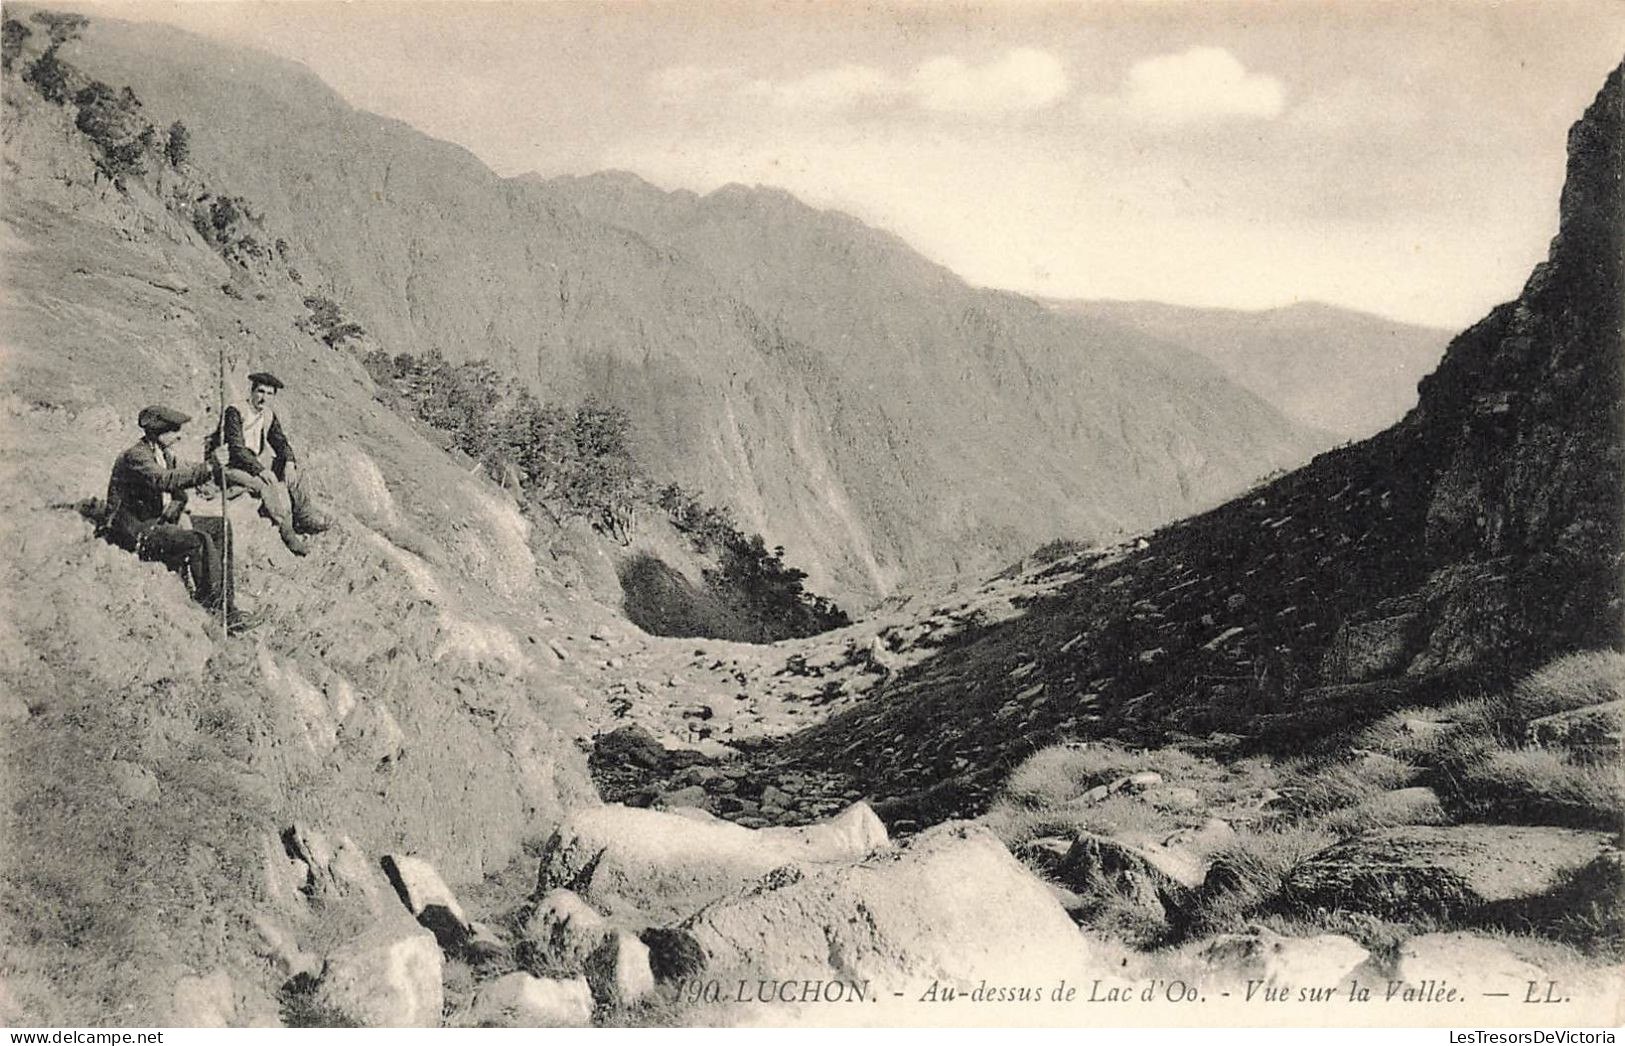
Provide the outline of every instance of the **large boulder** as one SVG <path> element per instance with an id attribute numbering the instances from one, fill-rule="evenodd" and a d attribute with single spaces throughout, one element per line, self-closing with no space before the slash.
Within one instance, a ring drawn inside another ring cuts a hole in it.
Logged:
<path id="1" fill-rule="evenodd" d="M 875 833 L 872 810 L 847 811 L 825 824 L 792 829 L 756 830 L 716 819 L 611 804 L 576 812 L 565 820 L 549 839 L 541 858 L 537 884 L 540 895 L 561 887 L 575 890 L 600 910 L 627 923 L 669 924 L 680 920 L 716 898 L 731 894 L 783 864 L 856 860 L 884 841 L 884 832 Z"/>
<path id="2" fill-rule="evenodd" d="M 329 954 L 314 996 L 318 1006 L 341 1020 L 361 1027 L 434 1027 L 440 1024 L 443 1002 L 441 951 L 432 932 L 403 920 L 361 935 Z"/>
<path id="3" fill-rule="evenodd" d="M 587 981 L 580 977 L 562 980 L 535 977 L 522 972 L 513 972 L 497 978 L 480 988 L 470 1008 L 468 1020 L 473 1025 L 487 1027 L 584 1027 L 591 1023 L 593 1001 Z"/>
<path id="4" fill-rule="evenodd" d="M 1412 917 L 1451 918 L 1473 913 L 1492 905 L 1503 912 L 1536 899 L 1551 890 L 1565 873 L 1587 865 L 1603 851 L 1609 838 L 1603 833 L 1551 827 L 1463 825 L 1450 827 L 1412 826 L 1373 830 L 1332 846 L 1299 865 L 1285 882 L 1284 899 L 1300 907 L 1356 911 L 1401 919 Z"/>
<path id="5" fill-rule="evenodd" d="M 835 865 L 803 864 L 779 869 L 745 892 L 716 901 L 687 920 L 680 929 L 703 955 L 706 975 L 725 978 L 730 974 L 750 979 L 867 981 L 883 997 L 937 980 L 973 986 L 982 977 L 1004 984 L 1041 983 L 1082 976 L 1088 954 L 1085 940 L 1043 883 L 1026 871 L 988 829 L 965 822 L 951 822 L 928 829 L 898 849 L 874 854 L 861 862 Z"/>

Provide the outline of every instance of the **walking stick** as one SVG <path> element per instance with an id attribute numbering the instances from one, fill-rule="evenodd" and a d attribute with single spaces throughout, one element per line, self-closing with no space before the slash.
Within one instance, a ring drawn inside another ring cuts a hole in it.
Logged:
<path id="1" fill-rule="evenodd" d="M 228 608 L 233 601 L 231 597 L 233 581 L 231 557 L 231 538 L 229 512 L 225 489 L 224 466 L 215 461 L 215 465 L 222 524 L 222 552 L 223 574 L 219 596 L 222 636 L 229 635 Z M 226 406 L 225 375 L 226 371 L 224 338 L 218 338 L 218 363 L 217 381 L 218 391 L 217 448 L 226 446 L 224 427 L 224 413 Z"/>

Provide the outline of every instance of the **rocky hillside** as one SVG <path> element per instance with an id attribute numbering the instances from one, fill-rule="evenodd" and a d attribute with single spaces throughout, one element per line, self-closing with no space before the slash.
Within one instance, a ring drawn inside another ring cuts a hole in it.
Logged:
<path id="1" fill-rule="evenodd" d="M 1064 313 L 1109 321 L 1171 341 L 1206 358 L 1237 383 L 1256 394 L 1299 423 L 1346 440 L 1366 438 L 1399 421 L 1416 403 L 1416 383 L 1436 367 L 1453 332 L 1394 321 L 1313 302 L 1256 312 L 1178 307 L 1149 302 L 1053 301 L 1050 306 Z"/>
<path id="2" fill-rule="evenodd" d="M 160 1024 L 197 1021 L 195 975 L 220 969 L 241 1022 L 276 1020 L 276 1005 L 257 985 L 272 974 L 263 957 L 314 945 L 322 919 L 275 908 L 294 866 L 289 840 L 302 832 L 332 849 L 434 851 L 447 875 L 475 879 L 505 867 L 570 804 L 595 798 L 574 739 L 585 734 L 580 681 L 588 670 L 555 654 L 614 614 L 568 590 L 569 571 L 549 557 L 509 498 L 465 470 L 380 403 L 359 364 L 293 327 L 303 291 L 283 274 L 227 259 L 193 227 L 189 208 L 215 180 L 195 164 L 176 170 L 149 153 L 146 173 L 112 184 L 70 107 L 54 105 L 18 78 L 23 62 L 42 53 L 37 34 L 4 78 L 3 359 L 4 603 L 0 618 L 1 910 L 4 922 L 0 1022 Z M 241 596 L 264 620 L 251 636 L 227 641 L 173 575 L 97 540 L 75 505 L 105 491 L 112 459 L 136 440 L 135 413 L 149 402 L 169 403 L 196 418 L 178 452 L 195 462 L 215 413 L 217 354 L 224 350 L 234 398 L 248 370 L 273 369 L 289 384 L 280 405 L 310 482 L 338 524 L 296 560 L 250 507 L 236 509 Z"/>
<path id="3" fill-rule="evenodd" d="M 547 398 L 601 397 L 632 412 L 648 468 L 731 508 L 746 527 L 787 548 L 815 589 L 846 605 L 866 606 L 907 578 L 974 572 L 1057 536 L 1094 538 L 1157 524 L 1212 504 L 1268 471 L 1307 459 L 1315 440 L 1192 355 L 1107 323 L 1067 320 L 1023 298 L 974 290 L 894 239 L 842 216 L 816 212 L 777 192 L 729 188 L 700 200 L 610 178 L 542 185 L 498 178 L 465 151 L 350 107 L 300 67 L 157 27 L 97 19 L 64 53 L 105 82 L 131 85 L 162 127 L 179 117 L 191 131 L 195 160 L 237 188 L 308 263 L 310 285 L 342 305 L 384 351 L 490 359 Z"/>

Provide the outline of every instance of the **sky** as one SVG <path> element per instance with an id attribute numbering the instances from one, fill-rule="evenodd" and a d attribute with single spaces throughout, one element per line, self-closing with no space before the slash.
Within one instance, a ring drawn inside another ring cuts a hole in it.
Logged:
<path id="1" fill-rule="evenodd" d="M 729 183 L 772 185 L 892 231 L 972 283 L 1039 296 L 1146 300 L 1250 310 L 1316 300 L 1440 327 L 1461 328 L 1516 294 L 1555 232 L 1566 132 L 1625 53 L 1625 2 L 1554 0 L 1349 3 L 1334 0 L 936 3 L 622 2 L 227 2 L 105 6 L 108 15 L 169 23 L 299 60 L 354 104 L 465 146 L 501 175 L 629 169 L 663 188 L 707 192 Z"/>

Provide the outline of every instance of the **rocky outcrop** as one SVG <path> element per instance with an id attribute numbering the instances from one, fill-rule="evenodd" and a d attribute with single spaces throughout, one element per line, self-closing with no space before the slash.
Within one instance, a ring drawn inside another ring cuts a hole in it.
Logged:
<path id="1" fill-rule="evenodd" d="M 1399 919 L 1426 917 L 1456 919 L 1470 917 L 1493 905 L 1502 910 L 1537 900 L 1557 884 L 1562 876 L 1594 861 L 1609 843 L 1606 834 L 1551 827 L 1465 825 L 1450 827 L 1417 826 L 1372 830 L 1333 846 L 1298 865 L 1283 886 L 1288 903 L 1300 907 L 1363 912 Z"/>
<path id="2" fill-rule="evenodd" d="M 1479 992 L 1503 992 L 1521 1000 L 1532 983 L 1544 991 L 1547 974 L 1542 968 L 1517 956 L 1505 942 L 1465 932 L 1423 934 L 1408 939 L 1400 945 L 1392 970 L 1395 979 L 1415 986 L 1430 981 L 1462 985 L 1470 984 Z"/>
<path id="3" fill-rule="evenodd" d="M 1559 748 L 1570 752 L 1592 756 L 1601 762 L 1618 757 L 1625 742 L 1625 699 L 1556 713 L 1535 719 L 1528 724 L 1525 739 L 1531 746 Z"/>

